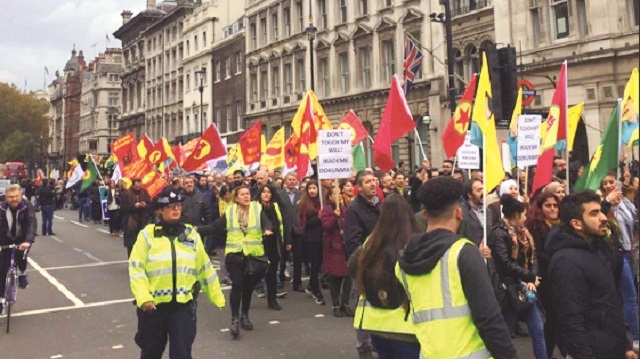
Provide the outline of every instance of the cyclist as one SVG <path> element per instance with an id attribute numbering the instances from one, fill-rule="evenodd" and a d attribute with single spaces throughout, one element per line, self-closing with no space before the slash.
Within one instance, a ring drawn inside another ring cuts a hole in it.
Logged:
<path id="1" fill-rule="evenodd" d="M 25 273 L 26 269 L 27 263 L 24 253 L 34 242 L 37 226 L 34 208 L 30 204 L 27 200 L 23 198 L 21 186 L 13 184 L 7 187 L 6 192 L 6 201 L 0 203 L 0 245 L 7 245 L 14 244 L 19 245 L 15 258 L 16 264 L 19 270 L 18 283 L 19 287 L 25 289 L 29 284 Z M 10 262 L 10 251 L 2 251 L 0 254 L 0 297 L 4 297 L 5 287 L 5 279 Z"/>

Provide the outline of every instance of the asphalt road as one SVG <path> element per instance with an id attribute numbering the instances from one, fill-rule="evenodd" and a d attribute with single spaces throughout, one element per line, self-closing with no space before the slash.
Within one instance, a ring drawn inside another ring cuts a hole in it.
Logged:
<path id="1" fill-rule="evenodd" d="M 11 332 L 5 335 L 6 318 L 0 318 L 0 357 L 13 359 L 58 358 L 139 358 L 139 350 L 133 340 L 137 322 L 128 281 L 126 251 L 122 244 L 122 238 L 109 236 L 108 227 L 98 224 L 76 222 L 77 212 L 64 210 L 56 212 L 53 228 L 56 236 L 39 236 L 30 254 L 29 277 L 30 287 L 19 291 L 11 322 Z M 355 348 L 355 334 L 351 327 L 351 318 L 333 318 L 330 305 L 318 306 L 303 293 L 292 292 L 287 284 L 288 297 L 279 301 L 284 310 L 278 312 L 267 310 L 266 300 L 254 297 L 250 314 L 255 327 L 252 332 L 241 331 L 240 340 L 232 341 L 228 332 L 230 313 L 228 308 L 219 310 L 203 297 L 199 298 L 197 336 L 193 350 L 194 358 L 289 358 L 294 359 L 357 358 Z M 521 358 L 533 358 L 529 338 L 517 338 L 515 343 Z M 224 286 L 225 295 L 229 293 L 229 288 Z M 329 299 L 329 293 L 325 290 L 325 298 Z M 218 267 L 215 257 L 214 266 Z"/>

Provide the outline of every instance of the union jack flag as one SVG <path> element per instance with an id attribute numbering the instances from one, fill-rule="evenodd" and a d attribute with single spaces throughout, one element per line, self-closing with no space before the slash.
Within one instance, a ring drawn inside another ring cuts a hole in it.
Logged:
<path id="1" fill-rule="evenodd" d="M 405 41 L 404 64 L 404 83 L 403 87 L 405 96 L 409 94 L 408 93 L 414 80 L 415 76 L 419 70 L 423 56 L 422 52 L 419 49 L 410 38 L 406 37 Z"/>

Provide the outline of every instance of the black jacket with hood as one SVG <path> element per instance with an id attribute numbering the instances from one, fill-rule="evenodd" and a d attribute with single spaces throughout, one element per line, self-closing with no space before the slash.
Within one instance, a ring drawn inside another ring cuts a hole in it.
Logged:
<path id="1" fill-rule="evenodd" d="M 500 307 L 495 297 L 491 281 L 484 261 L 475 245 L 468 244 L 463 247 L 458 258 L 458 268 L 461 280 L 462 288 L 468 303 L 473 321 L 487 349 L 495 359 L 512 358 L 517 358 L 517 353 L 512 343 L 509 331 L 501 313 Z M 409 275 L 422 275 L 430 273 L 435 267 L 445 253 L 453 244 L 460 237 L 445 229 L 437 229 L 430 232 L 413 235 L 404 251 L 400 252 L 398 262 L 401 268 Z M 449 334 L 455 336 L 454 332 Z"/>
<path id="2" fill-rule="evenodd" d="M 545 247 L 551 258 L 548 270 L 547 280 L 551 287 L 551 293 L 557 316 L 555 322 L 560 325 L 558 332 L 564 348 L 573 358 L 590 359 L 605 359 L 624 358 L 626 350 L 630 349 L 626 336 L 622 309 L 615 282 L 613 252 L 608 244 L 601 238 L 589 243 L 570 228 L 559 227 L 552 230 Z"/>

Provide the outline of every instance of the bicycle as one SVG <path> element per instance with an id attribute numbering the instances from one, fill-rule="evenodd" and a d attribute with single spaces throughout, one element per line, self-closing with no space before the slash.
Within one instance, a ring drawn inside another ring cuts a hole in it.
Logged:
<path id="1" fill-rule="evenodd" d="M 4 299 L 2 299 L 1 303 L 3 310 L 6 310 L 7 323 L 6 326 L 6 333 L 9 333 L 10 329 L 11 308 L 13 304 L 15 304 L 17 296 L 17 282 L 18 274 L 15 262 L 15 253 L 19 246 L 15 244 L 0 246 L 0 252 L 7 249 L 11 250 L 10 262 L 8 271 L 6 277 Z M 28 252 L 28 248 L 24 253 L 23 258 L 26 258 Z"/>

